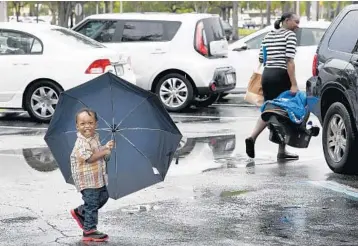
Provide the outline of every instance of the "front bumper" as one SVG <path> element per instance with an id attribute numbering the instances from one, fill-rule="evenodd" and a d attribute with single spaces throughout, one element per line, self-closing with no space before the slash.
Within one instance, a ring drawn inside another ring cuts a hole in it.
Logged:
<path id="1" fill-rule="evenodd" d="M 208 87 L 199 87 L 197 88 L 199 96 L 200 95 L 208 95 L 216 93 L 221 93 L 229 91 L 235 89 L 236 85 L 236 72 L 234 68 L 232 67 L 227 67 L 225 68 L 220 68 L 215 71 L 212 81 L 210 82 Z"/>

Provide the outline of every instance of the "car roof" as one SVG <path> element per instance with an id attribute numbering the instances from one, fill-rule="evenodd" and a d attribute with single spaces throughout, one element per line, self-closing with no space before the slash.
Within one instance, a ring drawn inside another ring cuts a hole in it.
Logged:
<path id="1" fill-rule="evenodd" d="M 11 29 L 23 32 L 30 33 L 30 34 L 33 33 L 40 32 L 46 30 L 50 30 L 50 29 L 55 27 L 58 28 L 62 28 L 62 27 L 46 24 L 30 23 L 12 22 L 0 22 L 0 28 L 5 29 Z"/>
<path id="2" fill-rule="evenodd" d="M 219 17 L 219 15 L 213 14 L 191 13 L 174 13 L 158 12 L 160 13 L 154 12 L 144 12 L 142 13 L 122 13 L 102 14 L 98 14 L 89 16 L 85 19 L 104 19 L 102 20 L 111 19 L 128 19 L 132 20 L 136 19 L 145 20 L 159 20 L 166 21 L 164 20 L 175 21 L 182 21 L 187 19 L 192 20 L 198 20 L 203 18 L 218 17 Z"/>
<path id="3" fill-rule="evenodd" d="M 245 42 L 255 37 L 274 29 L 274 27 L 275 26 L 271 25 L 257 31 L 244 37 L 229 45 L 229 47 L 234 47 L 235 45 L 233 44 L 237 43 L 240 43 Z M 304 22 L 300 23 L 299 27 L 302 28 L 318 28 L 327 29 L 331 23 L 332 22 L 326 21 L 306 21 L 308 22 Z"/>

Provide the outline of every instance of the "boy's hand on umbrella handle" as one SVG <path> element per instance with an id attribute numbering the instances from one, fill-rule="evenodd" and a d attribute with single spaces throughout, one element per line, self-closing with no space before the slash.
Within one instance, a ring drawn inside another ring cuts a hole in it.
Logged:
<path id="1" fill-rule="evenodd" d="M 114 141 L 112 140 L 108 142 L 107 143 L 105 146 L 106 148 L 110 150 L 113 149 L 114 145 Z"/>

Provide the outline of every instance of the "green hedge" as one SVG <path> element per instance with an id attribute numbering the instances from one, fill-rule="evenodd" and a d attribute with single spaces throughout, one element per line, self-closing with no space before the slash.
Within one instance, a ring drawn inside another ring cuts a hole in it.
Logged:
<path id="1" fill-rule="evenodd" d="M 258 30 L 252 29 L 243 29 L 239 28 L 239 36 L 242 37 L 243 37 L 255 32 L 256 31 Z"/>

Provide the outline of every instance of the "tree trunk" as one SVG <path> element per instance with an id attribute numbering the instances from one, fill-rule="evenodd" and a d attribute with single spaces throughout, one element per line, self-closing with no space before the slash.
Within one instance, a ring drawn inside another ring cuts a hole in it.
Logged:
<path id="1" fill-rule="evenodd" d="M 33 3 L 28 4 L 30 5 L 29 8 L 29 16 L 35 16 L 37 12 L 36 7 L 35 9 L 35 4 Z"/>
<path id="2" fill-rule="evenodd" d="M 266 18 L 267 18 L 266 22 L 267 26 L 270 26 L 271 24 L 271 1 L 267 1 L 266 8 Z"/>
<path id="3" fill-rule="evenodd" d="M 68 28 L 68 22 L 72 12 L 72 2 L 63 1 L 59 1 L 58 4 L 58 17 L 59 21 L 58 25 L 64 27 Z"/>
<path id="4" fill-rule="evenodd" d="M 222 16 L 223 20 L 225 20 L 226 21 L 227 19 L 227 15 L 226 8 L 222 8 L 221 10 L 222 12 Z"/>
<path id="5" fill-rule="evenodd" d="M 108 1 L 104 1 L 105 6 L 104 7 L 104 13 L 109 13 L 110 11 L 110 5 Z"/>
<path id="6" fill-rule="evenodd" d="M 282 14 L 285 13 L 290 12 L 291 8 L 291 2 L 285 1 L 281 1 L 281 6 Z"/>
<path id="7" fill-rule="evenodd" d="M 261 28 L 263 28 L 264 24 L 264 18 L 262 5 L 260 2 L 260 9 L 261 23 Z"/>
<path id="8" fill-rule="evenodd" d="M 306 7 L 305 5 L 306 9 L 305 13 L 306 11 L 307 20 L 310 21 L 311 19 L 311 12 L 310 14 L 311 10 L 310 12 L 311 7 L 311 3 L 310 1 L 306 1 L 305 3 Z M 340 2 L 339 3 L 340 5 Z"/>
<path id="9" fill-rule="evenodd" d="M 233 5 L 232 20 L 233 34 L 232 38 L 233 40 L 237 40 L 239 39 L 238 32 L 238 3 L 239 2 L 235 1 L 234 0 Z"/>
<path id="10" fill-rule="evenodd" d="M 336 14 L 335 12 L 335 17 L 340 13 L 341 9 L 341 3 L 343 2 L 339 1 L 337 3 Z"/>

